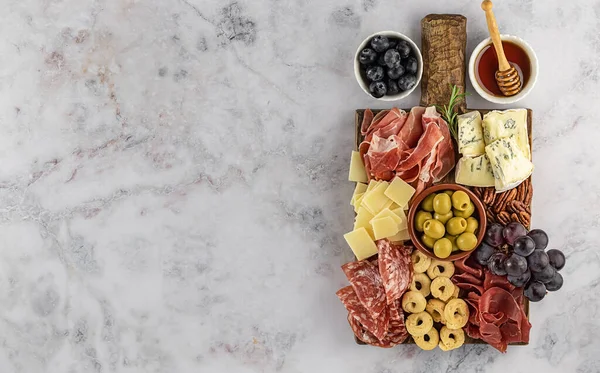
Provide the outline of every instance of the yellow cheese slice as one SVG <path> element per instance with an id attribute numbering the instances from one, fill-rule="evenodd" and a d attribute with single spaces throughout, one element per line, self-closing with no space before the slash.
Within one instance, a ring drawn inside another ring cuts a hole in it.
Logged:
<path id="1" fill-rule="evenodd" d="M 372 220 L 372 224 L 374 233 L 374 238 L 377 240 L 392 236 L 398 233 L 399 231 L 398 225 L 392 217 L 388 216 L 381 218 Z"/>
<path id="2" fill-rule="evenodd" d="M 361 227 L 366 229 L 370 236 L 373 238 L 374 236 L 373 230 L 370 222 L 374 216 L 367 210 L 363 207 L 358 207 L 357 213 L 354 224 L 354 231 Z"/>
<path id="3" fill-rule="evenodd" d="M 356 200 L 362 201 L 362 197 L 363 197 L 365 193 L 360 193 L 353 195 L 353 196 L 351 200 L 351 203 L 349 203 L 353 206 L 356 206 Z M 360 206 L 360 204 L 357 205 Z"/>
<path id="4" fill-rule="evenodd" d="M 366 192 L 362 200 L 362 205 L 364 205 L 371 213 L 375 215 L 385 208 L 391 206 L 391 201 L 384 193 L 390 184 L 382 180 L 378 185 L 368 192 Z"/>
<path id="5" fill-rule="evenodd" d="M 403 209 L 399 208 L 397 209 L 391 210 L 392 213 L 400 218 L 402 222 L 398 225 L 400 225 L 400 229 L 402 230 L 407 228 L 407 218 L 405 213 Z"/>
<path id="6" fill-rule="evenodd" d="M 376 187 L 379 183 L 379 182 L 375 180 L 371 180 L 368 185 L 367 190 L 364 192 L 369 192 Z"/>
<path id="7" fill-rule="evenodd" d="M 390 210 L 394 210 L 403 207 L 398 205 L 397 205 L 394 201 L 389 208 Z"/>
<path id="8" fill-rule="evenodd" d="M 357 196 L 355 201 L 354 202 L 354 209 L 357 214 L 359 209 L 359 208 L 363 207 L 364 209 L 364 206 L 362 206 L 362 199 L 365 197 L 363 196 L 367 193 L 364 193 L 359 196 Z"/>
<path id="9" fill-rule="evenodd" d="M 373 224 L 373 220 L 380 219 L 386 217 L 391 217 L 395 222 L 398 225 L 402 224 L 402 218 L 396 214 L 388 208 L 385 208 L 372 218 L 371 224 L 372 222 Z"/>
<path id="10" fill-rule="evenodd" d="M 344 237 L 346 241 L 352 250 L 354 254 L 358 260 L 362 260 L 374 255 L 377 253 L 377 249 L 376 245 L 373 240 L 364 227 L 345 234 Z"/>
<path id="11" fill-rule="evenodd" d="M 414 194 L 416 190 L 411 186 L 398 177 L 395 177 L 394 179 L 385 191 L 384 194 L 399 206 L 406 206 Z"/>
<path id="12" fill-rule="evenodd" d="M 368 181 L 363 161 L 360 156 L 359 152 L 355 151 L 352 151 L 351 160 L 348 180 L 356 182 L 361 182 L 365 183 Z"/>
<path id="13" fill-rule="evenodd" d="M 404 230 L 399 231 L 396 235 L 388 237 L 388 241 L 389 240 L 393 242 L 401 242 L 409 240 L 410 238 L 408 231 L 408 229 L 404 229 Z"/>
<path id="14" fill-rule="evenodd" d="M 357 195 L 364 194 L 366 191 L 368 186 L 366 185 L 368 184 L 360 183 L 361 182 L 357 183 L 351 200 L 351 205 L 353 205 Z"/>

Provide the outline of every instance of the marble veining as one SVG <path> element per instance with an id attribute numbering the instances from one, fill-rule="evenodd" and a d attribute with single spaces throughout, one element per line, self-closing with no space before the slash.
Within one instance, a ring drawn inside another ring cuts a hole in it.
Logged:
<path id="1" fill-rule="evenodd" d="M 420 40 L 420 18 L 430 13 L 459 13 L 468 16 L 468 53 L 487 33 L 479 2 L 464 0 L 427 0 L 391 3 L 378 0 L 147 1 L 131 0 L 3 0 L 0 51 L 0 371 L 20 373 L 139 372 L 368 372 L 506 372 L 600 372 L 600 215 L 597 106 L 600 95 L 600 1 L 497 1 L 495 11 L 502 31 L 525 38 L 538 53 L 541 70 L 537 87 L 520 105 L 534 109 L 534 225 L 550 233 L 551 245 L 567 253 L 564 289 L 531 306 L 533 328 L 529 347 L 512 347 L 505 356 L 484 345 L 471 345 L 449 353 L 423 352 L 410 345 L 384 350 L 355 345 L 336 291 L 347 283 L 339 267 L 352 257 L 341 235 L 351 228 L 353 213 L 348 201 L 354 187 L 346 180 L 353 139 L 353 109 L 389 107 L 366 96 L 354 81 L 351 61 L 356 47 L 369 33 L 393 29 Z M 408 108 L 419 101 L 419 90 L 397 105 Z M 469 97 L 469 107 L 495 107 L 474 96 Z"/>

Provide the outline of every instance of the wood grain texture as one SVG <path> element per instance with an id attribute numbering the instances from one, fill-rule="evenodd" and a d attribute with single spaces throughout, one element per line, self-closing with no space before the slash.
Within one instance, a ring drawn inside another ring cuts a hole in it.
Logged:
<path id="1" fill-rule="evenodd" d="M 421 23 L 422 31 L 423 74 L 421 83 L 422 91 L 420 104 L 426 106 L 437 104 L 446 104 L 450 98 L 451 90 L 451 85 L 457 85 L 461 94 L 465 89 L 466 59 L 466 42 L 467 38 L 466 29 L 467 18 L 461 15 L 439 14 L 430 14 L 423 18 Z M 466 106 L 464 102 L 458 106 L 459 111 L 465 110 Z"/>

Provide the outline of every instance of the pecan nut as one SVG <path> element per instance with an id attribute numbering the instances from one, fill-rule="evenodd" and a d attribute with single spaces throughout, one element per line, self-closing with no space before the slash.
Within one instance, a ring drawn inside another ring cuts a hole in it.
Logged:
<path id="1" fill-rule="evenodd" d="M 503 211 L 498 214 L 497 215 L 497 221 L 503 225 L 507 225 L 511 220 L 511 218 L 508 212 Z"/>

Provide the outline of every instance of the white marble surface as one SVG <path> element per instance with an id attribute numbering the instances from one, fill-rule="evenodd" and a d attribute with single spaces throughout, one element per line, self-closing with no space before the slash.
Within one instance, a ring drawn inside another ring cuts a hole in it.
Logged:
<path id="1" fill-rule="evenodd" d="M 174 0 L 1 0 L 0 55 L 0 372 L 182 372 L 506 372 L 600 372 L 600 196 L 598 103 L 600 98 L 600 1 L 497 1 L 495 11 L 504 32 L 524 37 L 538 53 L 541 69 L 538 86 L 522 104 L 534 109 L 534 225 L 550 232 L 552 247 L 563 249 L 568 258 L 563 289 L 531 308 L 533 328 L 529 347 L 511 347 L 505 356 L 486 346 L 467 346 L 451 353 L 423 352 L 407 345 L 387 350 L 355 345 L 335 290 L 347 283 L 339 267 L 352 257 L 341 236 L 351 227 L 353 213 L 348 203 L 353 187 L 346 179 L 349 153 L 353 145 L 353 113 L 356 108 L 388 106 L 366 97 L 354 80 L 351 61 L 356 45 L 372 32 L 388 29 L 400 31 L 420 40 L 420 19 L 428 13 L 459 13 L 468 16 L 469 51 L 485 36 L 486 30 L 478 0 L 431 0 L 385 2 L 381 0 L 264 0 L 260 1 Z M 408 107 L 418 102 L 419 90 L 398 105 Z M 471 108 L 489 106 L 476 97 L 469 98 Z"/>

